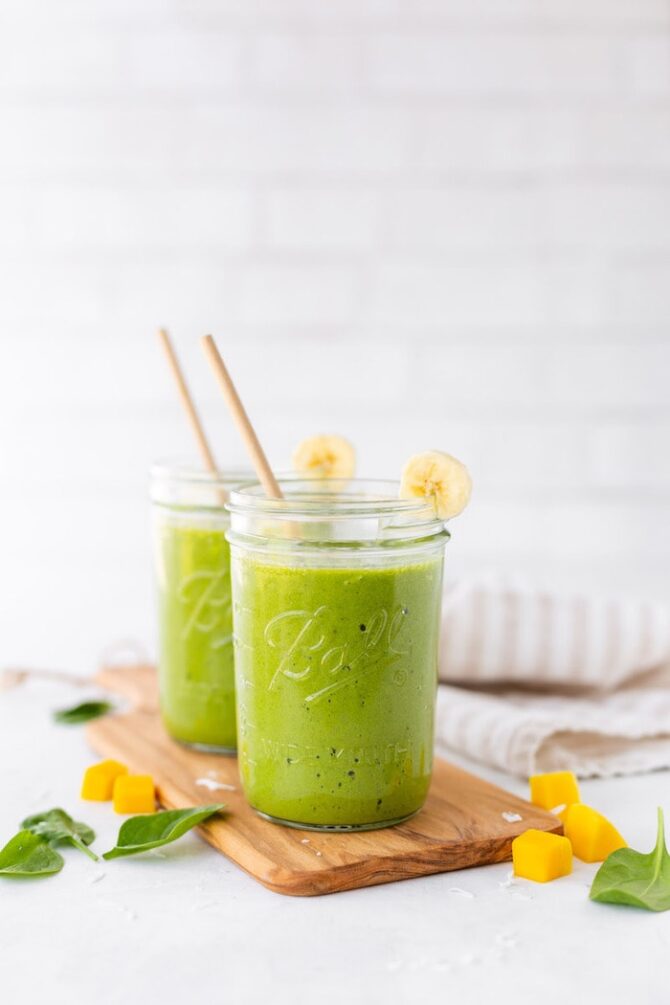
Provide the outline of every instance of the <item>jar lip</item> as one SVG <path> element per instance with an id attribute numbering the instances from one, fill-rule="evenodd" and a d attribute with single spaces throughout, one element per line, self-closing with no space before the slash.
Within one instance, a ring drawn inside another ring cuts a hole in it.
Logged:
<path id="1" fill-rule="evenodd" d="M 263 488 L 257 481 L 240 483 L 231 491 L 227 508 L 232 513 L 290 519 L 294 517 L 328 519 L 378 517 L 393 517 L 410 518 L 415 525 L 443 526 L 429 501 L 418 499 L 403 499 L 398 496 L 399 483 L 393 480 L 348 478 L 342 479 L 305 478 L 297 476 L 281 476 L 277 479 L 284 496 L 281 500 L 267 497 Z"/>
<path id="2" fill-rule="evenodd" d="M 228 489 L 233 485 L 237 486 L 244 483 L 249 483 L 254 477 L 253 471 L 249 468 L 222 468 L 215 473 L 182 459 L 165 459 L 154 462 L 149 469 L 150 482 L 162 481 L 181 486 L 196 486 L 210 488 L 223 488 Z"/>

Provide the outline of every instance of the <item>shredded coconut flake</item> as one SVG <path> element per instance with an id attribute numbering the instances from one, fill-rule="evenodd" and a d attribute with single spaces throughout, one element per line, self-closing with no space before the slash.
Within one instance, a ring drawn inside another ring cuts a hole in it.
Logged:
<path id="1" fill-rule="evenodd" d="M 204 777 L 196 780 L 195 784 L 207 789 L 209 791 L 225 790 L 226 791 L 236 791 L 236 787 L 229 784 L 216 781 L 213 779 L 208 777 Z"/>
<path id="2" fill-rule="evenodd" d="M 465 897 L 469 899 L 474 899 L 475 895 L 471 892 L 465 889 L 457 887 L 452 887 L 454 888 L 450 888 L 448 892 L 454 894 Z"/>

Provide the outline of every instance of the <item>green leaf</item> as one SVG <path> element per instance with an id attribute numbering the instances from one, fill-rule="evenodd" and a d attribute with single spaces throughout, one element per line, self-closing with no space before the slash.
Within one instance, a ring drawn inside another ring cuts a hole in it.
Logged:
<path id="1" fill-rule="evenodd" d="M 122 824 L 115 847 L 103 855 L 105 860 L 136 854 L 166 845 L 176 840 L 209 817 L 225 809 L 225 804 L 212 804 L 212 805 L 165 811 L 131 817 Z"/>
<path id="2" fill-rule="evenodd" d="M 23 820 L 21 826 L 26 829 L 52 843 L 67 842 L 82 851 L 96 862 L 100 859 L 87 846 L 91 844 L 95 838 L 95 832 L 85 823 L 74 821 L 62 808 L 54 808 L 47 811 L 33 815 Z"/>
<path id="3" fill-rule="evenodd" d="M 54 711 L 53 717 L 56 722 L 63 724 L 73 725 L 82 723 L 105 715 L 114 709 L 113 704 L 107 701 L 88 701 L 69 708 Z"/>
<path id="4" fill-rule="evenodd" d="M 650 854 L 643 854 L 627 848 L 617 850 L 608 857 L 596 874 L 590 892 L 590 898 L 595 901 L 629 905 L 655 911 L 670 910 L 670 857 L 665 844 L 663 811 L 659 807 L 657 840 L 655 848 Z"/>
<path id="5" fill-rule="evenodd" d="M 64 864 L 64 860 L 58 852 L 51 848 L 45 839 L 28 830 L 20 830 L 5 846 L 0 852 L 0 875 L 15 876 L 36 876 L 49 875 L 59 872 Z"/>

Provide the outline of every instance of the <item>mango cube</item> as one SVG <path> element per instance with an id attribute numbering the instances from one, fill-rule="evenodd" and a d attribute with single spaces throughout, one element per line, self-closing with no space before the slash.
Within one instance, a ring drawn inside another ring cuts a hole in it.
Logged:
<path id="1" fill-rule="evenodd" d="M 583 861 L 591 863 L 604 861 L 613 851 L 627 847 L 627 843 L 609 820 L 591 807 L 580 803 L 575 803 L 566 809 L 563 815 L 564 833 L 571 843 L 574 854 Z"/>
<path id="2" fill-rule="evenodd" d="M 572 869 L 572 846 L 566 837 L 535 829 L 529 829 L 512 841 L 513 870 L 515 875 L 537 882 L 547 882 L 571 873 Z"/>
<path id="3" fill-rule="evenodd" d="M 579 802 L 580 796 L 576 777 L 572 772 L 561 771 L 534 775 L 530 777 L 530 798 L 531 802 L 550 811 L 558 806 Z"/>
<path id="4" fill-rule="evenodd" d="M 114 784 L 113 797 L 113 804 L 115 812 L 122 814 L 130 814 L 153 813 L 155 809 L 155 791 L 153 779 L 148 775 L 131 775 L 127 774 L 118 776 Z"/>
<path id="5" fill-rule="evenodd" d="M 127 767 L 118 761 L 112 760 L 105 760 L 87 768 L 84 775 L 81 791 L 81 798 L 90 801 L 108 801 L 112 799 L 115 781 L 118 777 L 127 773 Z"/>

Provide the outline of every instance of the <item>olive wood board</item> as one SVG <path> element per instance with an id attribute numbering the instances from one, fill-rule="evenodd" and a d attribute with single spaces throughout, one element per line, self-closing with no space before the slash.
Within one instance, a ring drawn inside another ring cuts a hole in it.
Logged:
<path id="1" fill-rule="evenodd" d="M 118 759 L 136 773 L 151 773 L 156 783 L 158 800 L 166 809 L 218 802 L 226 803 L 226 813 L 204 823 L 199 829 L 205 840 L 272 891 L 288 895 L 305 896 L 332 893 L 409 878 L 510 860 L 512 839 L 530 827 L 562 834 L 562 824 L 555 816 L 437 757 L 435 761 L 433 779 L 425 807 L 409 821 L 389 828 L 360 832 L 318 832 L 279 826 L 258 816 L 244 800 L 235 758 L 193 751 L 170 740 L 159 719 L 155 669 L 149 665 L 101 670 L 96 679 L 101 685 L 128 698 L 131 709 L 95 720 L 87 725 L 87 739 L 97 754 Z M 207 776 L 235 789 L 211 791 L 195 782 Z M 517 814 L 523 819 L 508 821 L 503 814 Z"/>

